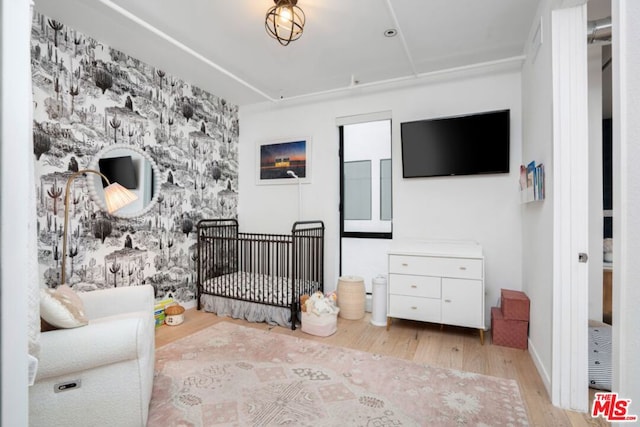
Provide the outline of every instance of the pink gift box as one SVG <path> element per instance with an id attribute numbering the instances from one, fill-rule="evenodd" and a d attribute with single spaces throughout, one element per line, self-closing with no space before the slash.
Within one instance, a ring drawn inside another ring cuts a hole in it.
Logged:
<path id="1" fill-rule="evenodd" d="M 508 320 L 514 320 L 529 321 L 530 305 L 530 301 L 524 292 L 504 289 L 501 289 L 501 309 L 503 317 Z"/>
<path id="2" fill-rule="evenodd" d="M 492 307 L 491 314 L 492 344 L 521 349 L 527 349 L 528 345 L 528 321 L 504 319 L 501 309 L 497 307 Z"/>

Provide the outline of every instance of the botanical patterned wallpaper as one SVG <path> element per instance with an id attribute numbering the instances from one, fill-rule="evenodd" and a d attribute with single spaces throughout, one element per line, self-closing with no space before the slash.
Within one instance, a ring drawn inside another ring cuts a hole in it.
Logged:
<path id="1" fill-rule="evenodd" d="M 158 202 L 145 216 L 131 219 L 117 219 L 101 211 L 91 199 L 85 177 L 74 179 L 70 192 L 69 233 L 66 267 L 67 283 L 81 291 L 108 287 L 153 284 L 158 299 L 170 292 L 180 301 L 189 301 L 195 296 L 196 224 L 202 218 L 237 217 L 238 139 L 238 108 L 215 96 L 108 46 L 57 21 L 36 12 L 33 20 L 31 49 L 34 104 L 34 156 L 36 177 L 39 260 L 42 283 L 55 288 L 60 282 L 65 187 L 68 177 L 76 170 L 87 168 L 98 151 L 111 144 L 128 144 L 145 150 L 158 165 L 162 180 Z"/>

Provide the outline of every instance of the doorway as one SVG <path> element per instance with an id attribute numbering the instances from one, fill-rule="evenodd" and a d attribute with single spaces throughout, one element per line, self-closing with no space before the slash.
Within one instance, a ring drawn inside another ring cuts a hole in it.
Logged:
<path id="1" fill-rule="evenodd" d="M 372 290 L 372 280 L 378 275 L 387 273 L 387 254 L 392 233 L 391 120 L 387 118 L 346 124 L 339 126 L 340 160 L 340 250 L 339 275 L 349 275 L 363 277 L 367 296 L 367 307 L 369 307 Z"/>
<path id="2" fill-rule="evenodd" d="M 610 0 L 593 0 L 587 4 L 587 32 L 586 41 L 588 46 L 589 116 L 589 213 L 590 217 L 589 236 L 590 267 L 589 272 L 588 363 L 588 380 L 587 387 L 590 403 L 597 391 L 610 391 L 612 380 L 612 287 L 613 263 L 611 263 L 613 230 L 612 139 L 612 78 L 611 67 L 612 61 L 611 38 L 612 31 L 611 4 Z"/>

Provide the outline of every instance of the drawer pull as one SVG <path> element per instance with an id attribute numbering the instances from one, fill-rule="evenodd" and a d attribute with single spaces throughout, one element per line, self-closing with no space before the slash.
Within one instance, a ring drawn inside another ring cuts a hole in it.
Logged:
<path id="1" fill-rule="evenodd" d="M 402 263 L 401 265 L 404 267 L 408 267 L 408 263 Z"/>
<path id="2" fill-rule="evenodd" d="M 412 306 L 411 309 L 413 310 L 417 310 L 417 307 L 416 306 Z"/>
<path id="3" fill-rule="evenodd" d="M 445 303 L 449 303 L 452 301 L 449 299 L 445 299 L 444 301 Z"/>
<path id="4" fill-rule="evenodd" d="M 417 285 L 413 284 L 410 286 L 412 289 L 416 289 L 417 287 Z"/>
<path id="5" fill-rule="evenodd" d="M 468 269 L 466 267 L 462 266 L 460 266 L 459 269 L 464 271 L 464 270 Z"/>

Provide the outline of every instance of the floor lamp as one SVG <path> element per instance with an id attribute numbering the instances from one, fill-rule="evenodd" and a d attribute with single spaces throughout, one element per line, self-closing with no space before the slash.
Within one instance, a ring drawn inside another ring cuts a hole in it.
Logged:
<path id="1" fill-rule="evenodd" d="M 287 174 L 291 176 L 297 180 L 298 188 L 298 221 L 302 221 L 301 213 L 302 205 L 301 184 L 299 177 L 296 175 L 294 171 L 288 169 Z"/>
<path id="2" fill-rule="evenodd" d="M 105 180 L 108 185 L 104 189 L 105 200 L 108 212 L 110 214 L 136 200 L 137 196 L 133 193 L 116 182 L 111 183 L 107 177 L 98 171 L 90 169 L 85 169 L 74 173 L 67 179 L 64 204 L 65 208 L 64 214 L 63 243 L 63 252 L 61 268 L 61 279 L 60 284 L 65 284 L 66 276 L 67 237 L 68 232 L 67 230 L 68 226 L 69 204 L 70 187 L 72 182 L 77 176 L 92 173 L 99 175 Z"/>

